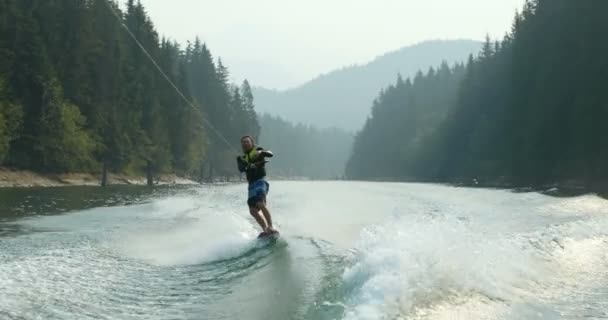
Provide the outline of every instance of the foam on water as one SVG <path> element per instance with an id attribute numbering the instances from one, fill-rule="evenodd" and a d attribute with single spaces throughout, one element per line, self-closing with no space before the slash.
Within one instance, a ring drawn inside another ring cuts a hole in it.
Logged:
<path id="1" fill-rule="evenodd" d="M 457 220 L 439 219 L 443 221 L 435 221 L 399 223 L 395 222 L 367 230 L 360 241 L 359 250 L 355 257 L 356 263 L 344 272 L 344 281 L 355 286 L 354 295 L 351 302 L 353 309 L 347 313 L 346 319 L 380 319 L 412 314 L 439 302 L 462 299 L 464 295 L 481 297 L 488 301 L 500 301 L 502 297 L 511 295 L 527 282 L 539 276 L 539 263 L 516 248 L 505 246 L 506 241 L 497 239 L 491 240 L 478 230 L 474 230 Z"/>
<path id="2" fill-rule="evenodd" d="M 183 223 L 164 230 L 148 230 L 135 232 L 126 238 L 120 239 L 122 250 L 127 256 L 148 261 L 157 265 L 189 265 L 205 263 L 236 257 L 255 246 L 256 231 L 251 224 L 242 217 L 234 216 L 227 216 L 221 213 L 212 213 L 196 220 Z"/>
<path id="3" fill-rule="evenodd" d="M 551 207 L 551 211 L 562 217 L 567 214 L 578 219 L 555 220 L 558 224 L 546 224 L 544 219 L 527 218 L 527 225 L 518 227 L 517 216 L 504 214 L 495 202 L 494 218 L 499 223 L 477 223 L 478 213 L 473 207 L 465 217 L 448 212 L 431 215 L 410 215 L 403 213 L 394 215 L 389 222 L 367 228 L 361 235 L 351 264 L 343 273 L 343 280 L 351 295 L 346 298 L 347 306 L 344 319 L 557 319 L 569 314 L 579 316 L 585 312 L 585 304 L 577 305 L 574 301 L 592 301 L 590 310 L 599 310 L 608 304 L 588 293 L 608 283 L 608 216 L 598 214 L 608 211 L 607 201 L 591 196 L 556 201 L 536 195 L 539 208 Z M 513 228 L 509 233 L 501 225 L 501 221 Z"/>
<path id="4" fill-rule="evenodd" d="M 118 235 L 114 241 L 113 246 L 118 247 L 123 254 L 129 257 L 142 260 L 161 266 L 202 264 L 236 257 L 256 246 L 255 240 L 258 232 L 247 216 L 243 214 L 243 206 L 232 201 L 226 201 L 226 194 L 213 189 L 204 193 L 200 193 L 195 196 L 166 198 L 157 200 L 145 205 L 145 215 L 141 216 L 152 223 L 133 225 L 130 229 Z"/>

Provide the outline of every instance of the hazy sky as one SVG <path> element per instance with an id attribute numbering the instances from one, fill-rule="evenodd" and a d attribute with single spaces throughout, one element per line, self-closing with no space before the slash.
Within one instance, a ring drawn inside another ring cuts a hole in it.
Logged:
<path id="1" fill-rule="evenodd" d="M 183 43 L 197 35 L 208 44 L 215 57 L 220 56 L 231 71 L 233 80 L 240 81 L 247 77 L 253 84 L 273 88 L 285 88 L 300 84 L 320 74 L 343 66 L 368 62 L 377 56 L 404 46 L 431 39 L 483 39 L 487 33 L 494 38 L 503 36 L 510 27 L 515 11 L 523 6 L 524 0 L 260 0 L 141 0 L 161 34 Z"/>

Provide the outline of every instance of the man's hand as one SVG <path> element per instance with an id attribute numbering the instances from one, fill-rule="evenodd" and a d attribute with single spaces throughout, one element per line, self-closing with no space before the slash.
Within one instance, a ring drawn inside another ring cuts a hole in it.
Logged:
<path id="1" fill-rule="evenodd" d="M 268 150 L 258 150 L 257 153 L 258 157 L 262 157 L 271 158 L 274 156 L 272 152 Z"/>

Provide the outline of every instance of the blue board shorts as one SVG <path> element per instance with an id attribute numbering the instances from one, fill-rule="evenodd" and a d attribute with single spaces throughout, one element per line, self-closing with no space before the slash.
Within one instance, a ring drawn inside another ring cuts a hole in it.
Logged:
<path id="1" fill-rule="evenodd" d="M 266 197 L 269 191 L 269 183 L 263 179 L 259 179 L 249 184 L 248 189 L 248 198 L 247 203 L 250 208 L 255 208 L 258 203 L 261 202 L 266 203 Z"/>

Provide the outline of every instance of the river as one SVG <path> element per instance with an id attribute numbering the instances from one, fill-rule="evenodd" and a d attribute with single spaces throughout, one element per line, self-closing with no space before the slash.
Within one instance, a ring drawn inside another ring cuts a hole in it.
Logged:
<path id="1" fill-rule="evenodd" d="M 245 184 L 150 188 L 138 187 L 19 189 L 0 190 L 0 319 L 381 319 L 608 319 L 608 201 L 595 195 L 560 198 L 529 192 L 460 188 L 427 184 L 343 182 L 272 182 L 269 204 L 282 236 L 275 242 L 255 240 L 258 232 L 244 205 Z"/>

